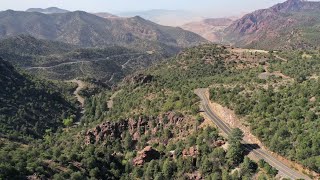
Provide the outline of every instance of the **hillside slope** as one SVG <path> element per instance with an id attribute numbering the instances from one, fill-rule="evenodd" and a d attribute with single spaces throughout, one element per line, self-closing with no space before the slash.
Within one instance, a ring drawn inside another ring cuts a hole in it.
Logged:
<path id="1" fill-rule="evenodd" d="M 144 74 L 154 77 L 152 81 L 142 86 L 128 88 L 125 84 L 123 90 L 114 101 L 114 108 L 110 111 L 115 114 L 122 114 L 127 111 L 130 115 L 139 114 L 151 114 L 173 110 L 183 112 L 183 114 L 193 114 L 198 112 L 198 100 L 194 95 L 193 90 L 197 88 L 211 88 L 210 96 L 211 100 L 231 109 L 240 118 L 242 123 L 251 128 L 253 134 L 259 138 L 264 145 L 273 151 L 287 158 L 319 173 L 319 140 L 319 134 L 317 130 L 319 123 L 319 79 L 320 56 L 318 51 L 304 52 L 307 54 L 291 51 L 271 55 L 267 52 L 233 48 L 211 45 L 204 45 L 185 50 L 172 59 L 147 70 Z"/>
<path id="2" fill-rule="evenodd" d="M 296 49 L 317 48 L 320 44 L 319 25 L 320 27 L 320 2 L 315 2 L 296 0 L 289 0 L 283 3 L 278 4 L 268 9 L 259 10 L 246 15 L 242 18 L 236 21 L 225 30 L 225 42 L 233 44 L 237 46 L 261 49 Z"/>
<path id="3" fill-rule="evenodd" d="M 0 178 L 15 177 L 24 177 L 29 176 L 29 178 L 45 177 L 49 179 L 122 179 L 128 180 L 135 179 L 202 179 L 209 178 L 218 179 L 222 177 L 229 179 L 240 175 L 231 171 L 236 167 L 240 167 L 242 173 L 239 177 L 249 179 L 257 174 L 262 177 L 268 177 L 273 178 L 277 172 L 264 162 L 263 167 L 258 168 L 257 164 L 245 157 L 240 142 L 243 133 L 236 130 L 229 144 L 229 150 L 222 149 L 227 140 L 220 136 L 215 128 L 211 127 L 211 124 L 199 115 L 199 99 L 192 91 L 198 86 L 205 86 L 209 84 L 200 78 L 214 79 L 218 76 L 224 76 L 229 74 L 227 64 L 224 64 L 222 57 L 229 55 L 225 48 L 218 46 L 207 46 L 190 49 L 167 62 L 145 71 L 128 76 L 120 86 L 116 87 L 114 92 L 107 90 L 93 96 L 89 94 L 86 101 L 84 115 L 77 127 L 66 129 L 64 132 L 46 136 L 43 144 L 30 144 L 35 147 L 30 151 L 22 147 L 14 148 L 4 145 L 4 150 L 0 152 Z M 107 106 L 107 100 L 113 98 L 113 107 Z M 261 169 L 265 167 L 270 170 L 266 173 Z M 11 165 L 26 162 L 18 167 Z"/>
<path id="4" fill-rule="evenodd" d="M 38 141 L 31 145 L 32 151 L 23 147 L 4 145 L 4 150 L 0 152 L 0 177 L 42 177 L 62 179 L 75 179 L 79 177 L 103 179 L 153 179 L 177 179 L 181 177 L 195 179 L 213 178 L 238 179 L 252 179 L 256 177 L 263 179 L 275 179 L 278 171 L 262 160 L 257 164 L 244 157 L 247 153 L 240 142 L 243 133 L 236 130 L 228 141 L 230 148 L 223 149 L 226 140 L 218 135 L 218 131 L 208 126 L 213 125 L 199 114 L 199 98 L 193 93 L 196 88 L 210 88 L 210 99 L 228 108 L 237 115 L 268 148 L 319 173 L 319 102 L 319 52 L 283 52 L 275 54 L 262 51 L 252 51 L 215 45 L 205 45 L 187 49 L 169 60 L 129 76 L 112 91 L 103 88 L 97 93 L 81 93 L 86 98 L 84 114 L 78 126 L 69 128 L 62 132 L 46 136 L 40 147 Z M 17 167 L 11 164 L 26 162 Z M 112 100 L 112 106 L 108 106 L 108 100 Z"/>
<path id="5" fill-rule="evenodd" d="M 9 10 L 8 11 L 0 12 L 0 38 L 2 38 L 25 34 L 33 36 L 39 39 L 44 39 L 64 42 L 65 43 L 87 47 L 92 47 L 114 45 L 119 45 L 144 50 L 150 50 L 167 49 L 167 50 L 196 45 L 206 42 L 205 39 L 196 34 L 177 28 L 162 26 L 138 17 L 128 18 L 112 18 L 108 19 L 99 17 L 85 12 L 80 11 L 56 14 L 46 14 L 30 12 L 21 12 Z"/>
<path id="6" fill-rule="evenodd" d="M 38 138 L 43 136 L 46 131 L 50 129 L 54 131 L 59 127 L 63 125 L 62 121 L 63 119 L 76 114 L 76 108 L 74 104 L 66 98 L 56 86 L 50 83 L 42 82 L 35 80 L 28 76 L 22 75 L 15 70 L 9 63 L 0 58 L 0 81 L 2 88 L 0 90 L 0 128 L 1 130 L 0 137 L 14 138 L 21 138 L 24 136 L 28 136 Z"/>
<path id="7" fill-rule="evenodd" d="M 0 41 L 0 53 L 4 59 L 16 66 L 34 75 L 57 80 L 69 80 L 79 78 L 93 78 L 112 84 L 131 72 L 142 69 L 164 59 L 168 55 L 155 52 L 142 52 L 118 46 L 111 46 L 103 48 L 82 48 L 56 41 L 40 40 L 30 36 L 24 35 L 13 37 Z"/>

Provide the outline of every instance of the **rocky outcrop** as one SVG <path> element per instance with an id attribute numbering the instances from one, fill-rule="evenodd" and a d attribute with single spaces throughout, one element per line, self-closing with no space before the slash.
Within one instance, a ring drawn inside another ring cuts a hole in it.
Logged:
<path id="1" fill-rule="evenodd" d="M 85 144 L 92 144 L 97 143 L 108 138 L 114 139 L 116 138 L 120 138 L 122 133 L 122 132 L 126 130 L 128 126 L 128 122 L 126 121 L 121 121 L 119 122 L 105 122 L 99 125 L 92 129 L 87 131 L 85 137 Z"/>
<path id="2" fill-rule="evenodd" d="M 191 148 L 184 149 L 182 152 L 182 156 L 185 157 L 193 157 L 193 158 L 197 157 L 197 156 L 199 153 L 197 148 L 195 147 L 189 147 Z"/>
<path id="3" fill-rule="evenodd" d="M 89 130 L 85 134 L 85 144 L 91 144 L 100 143 L 106 140 L 113 140 L 119 138 L 123 138 L 127 130 L 132 137 L 133 140 L 139 140 L 142 134 L 148 133 L 154 135 L 157 133 L 160 128 L 166 128 L 173 125 L 179 129 L 180 129 L 177 133 L 182 133 L 185 129 L 179 128 L 187 123 L 183 123 L 186 118 L 180 114 L 173 112 L 169 112 L 161 116 L 153 117 L 155 116 L 146 117 L 130 118 L 116 122 L 112 122 L 108 121 L 101 124 Z"/>
<path id="4" fill-rule="evenodd" d="M 133 164 L 136 166 L 142 166 L 144 163 L 149 162 L 152 160 L 159 159 L 161 154 L 156 150 L 154 149 L 150 146 L 146 146 L 142 151 L 138 152 L 138 153 L 137 157 L 133 159 Z"/>

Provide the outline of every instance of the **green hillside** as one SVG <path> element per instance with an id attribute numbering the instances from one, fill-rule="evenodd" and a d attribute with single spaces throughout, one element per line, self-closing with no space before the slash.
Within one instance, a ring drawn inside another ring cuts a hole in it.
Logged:
<path id="1" fill-rule="evenodd" d="M 223 47 L 214 45 L 206 45 L 186 50 L 167 62 L 153 67 L 145 71 L 128 76 L 124 80 L 113 92 L 106 90 L 96 95 L 87 97 L 84 115 L 79 126 L 72 128 L 60 133 L 52 134 L 47 134 L 40 147 L 34 148 L 27 153 L 25 148 L 17 145 L 13 148 L 3 143 L 5 148 L 4 153 L 10 152 L 10 156 L 6 160 L 9 164 L 1 163 L 4 170 L 1 177 L 6 177 L 15 173 L 17 178 L 36 173 L 38 177 L 42 177 L 58 179 L 74 179 L 82 177 L 88 178 L 117 179 L 130 179 L 134 178 L 141 179 L 175 179 L 181 177 L 221 178 L 228 179 L 237 177 L 250 178 L 257 174 L 262 178 L 273 178 L 277 171 L 264 162 L 259 163 L 260 167 L 255 163 L 244 157 L 240 142 L 241 132 L 235 130 L 230 142 L 230 150 L 224 151 L 221 147 L 227 140 L 219 136 L 216 129 L 208 125 L 198 113 L 199 107 L 199 100 L 193 91 L 197 87 L 207 87 L 213 83 L 229 82 L 230 78 L 241 76 L 248 76 L 247 80 L 252 78 L 247 75 L 257 70 L 243 71 L 233 68 L 242 63 L 237 61 L 225 61 L 226 57 L 231 57 L 229 50 Z M 18 167 L 14 165 L 26 159 L 16 155 L 24 152 L 29 159 L 33 159 L 37 153 L 42 152 L 35 161 L 26 160 L 27 163 Z M 114 92 L 118 92 L 113 99 L 113 108 L 107 108 L 107 101 Z M 152 152 L 153 156 L 148 156 L 150 160 L 141 160 L 141 153 L 146 152 Z M 240 167 L 239 171 L 232 171 L 236 166 Z"/>
<path id="2" fill-rule="evenodd" d="M 273 52 L 251 51 L 216 45 L 204 45 L 187 49 L 176 56 L 161 63 L 128 76 L 116 87 L 112 91 L 102 86 L 94 93 L 81 92 L 86 99 L 84 113 L 79 125 L 56 133 L 47 132 L 43 140 L 29 143 L 29 151 L 21 144 L 12 145 L 3 141 L 3 154 L 11 154 L 1 165 L 5 171 L 0 174 L 5 178 L 13 174 L 20 178 L 36 173 L 39 177 L 73 179 L 78 177 L 111 179 L 154 178 L 166 179 L 195 176 L 205 178 L 223 177 L 229 179 L 237 177 L 243 179 L 258 176 L 262 178 L 273 179 L 278 171 L 263 161 L 255 163 L 244 157 L 244 153 L 240 144 L 241 132 L 234 130 L 234 135 L 227 140 L 219 136 L 214 128 L 199 115 L 199 98 L 193 93 L 196 88 L 210 88 L 210 99 L 233 110 L 261 141 L 271 150 L 319 173 L 319 135 L 318 131 L 319 111 L 319 53 L 315 51 L 295 52 Z M 228 141 L 230 146 L 225 152 L 220 145 Z M 28 160 L 17 155 L 25 152 Z M 109 107 L 108 102 L 112 96 L 113 106 Z M 25 160 L 27 164 L 15 166 Z M 234 167 L 240 167 L 239 171 L 234 171 Z M 38 148 L 33 144 L 42 143 Z M 212 166 L 218 162 L 219 166 Z"/>
<path id="3" fill-rule="evenodd" d="M 58 128 L 63 126 L 63 119 L 76 114 L 77 110 L 74 101 L 67 100 L 67 96 L 60 93 L 64 91 L 66 95 L 68 92 L 66 88 L 65 90 L 47 82 L 38 80 L 28 76 L 19 73 L 7 62 L 1 59 L 0 62 L 0 82 L 2 86 L 0 90 L 0 99 L 1 103 L 0 114 L 0 127 L 1 131 L 0 136 L 3 137 L 15 139 L 19 139 L 24 137 L 41 138 L 45 133 L 48 130 L 56 131 Z"/>

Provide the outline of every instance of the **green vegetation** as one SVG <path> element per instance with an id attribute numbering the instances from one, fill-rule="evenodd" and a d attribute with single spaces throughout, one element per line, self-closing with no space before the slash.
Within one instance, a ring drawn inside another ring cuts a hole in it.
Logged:
<path id="1" fill-rule="evenodd" d="M 0 127 L 1 131 L 0 136 L 12 139 L 20 139 L 25 136 L 27 137 L 42 138 L 46 130 L 49 129 L 56 131 L 58 127 L 62 126 L 62 120 L 66 117 L 77 113 L 77 109 L 74 100 L 69 99 L 71 92 L 68 96 L 68 91 L 72 91 L 72 87 L 63 88 L 62 84 L 58 85 L 58 86 L 43 80 L 38 80 L 26 75 L 21 75 L 9 64 L 1 59 L 0 60 L 0 82 L 3 88 L 0 89 Z M 64 95 L 60 93 L 64 91 Z"/>
<path id="2" fill-rule="evenodd" d="M 280 71 L 294 79 L 290 82 L 277 78 L 271 77 L 266 83 L 267 86 L 261 86 L 233 79 L 232 83 L 237 86 L 231 86 L 223 85 L 211 88 L 210 93 L 211 99 L 234 110 L 241 117 L 245 118 L 249 123 L 254 134 L 259 138 L 272 150 L 293 160 L 300 162 L 305 166 L 314 170 L 320 173 L 319 161 L 320 154 L 319 150 L 320 144 L 318 140 L 320 136 L 317 129 L 319 124 L 320 103 L 319 98 L 319 73 L 320 59 L 316 52 L 306 52 L 310 55 L 308 59 L 302 57 L 303 53 L 283 53 L 279 54 L 290 61 L 286 62 L 275 60 L 270 61 L 270 69 L 273 71 Z"/>
<path id="3" fill-rule="evenodd" d="M 33 75 L 56 80 L 67 80 L 79 78 L 88 78 L 100 80 L 111 85 L 119 81 L 126 75 L 132 72 L 146 67 L 151 65 L 155 62 L 161 60 L 168 55 L 161 52 L 156 52 L 149 54 L 143 51 L 137 51 L 118 46 L 112 46 L 101 48 L 82 48 L 59 42 L 40 40 L 34 38 L 30 36 L 22 35 L 6 39 L 0 41 L 0 53 L 5 60 Z"/>
<path id="4" fill-rule="evenodd" d="M 317 68 L 308 69 L 310 63 L 313 67 L 317 67 L 318 58 L 317 52 L 313 52 L 312 59 L 302 60 L 298 57 L 294 61 L 284 52 L 278 53 L 281 57 L 288 58 L 289 62 L 284 62 L 271 53 L 235 53 L 222 46 L 214 45 L 205 45 L 188 49 L 176 56 L 160 64 L 126 77 L 124 81 L 112 90 L 91 79 L 86 79 L 95 90 L 86 89 L 81 93 L 86 98 L 83 116 L 79 125 L 56 131 L 45 130 L 43 139 L 35 140 L 27 145 L 2 141 L 0 155 L 1 179 L 14 175 L 19 178 L 34 174 L 37 176 L 56 179 L 76 179 L 80 177 L 87 179 L 175 179 L 199 176 L 208 179 L 249 179 L 258 174 L 261 179 L 272 179 L 278 172 L 265 162 L 259 162 L 259 166 L 244 156 L 240 141 L 244 134 L 238 129 L 233 130 L 232 135 L 228 141 L 230 149 L 224 150 L 216 142 L 226 140 L 219 136 L 217 130 L 211 127 L 203 127 L 203 118 L 199 116 L 199 99 L 194 93 L 194 89 L 204 87 L 210 87 L 210 98 L 234 110 L 239 116 L 247 121 L 255 134 L 269 147 L 283 155 L 296 160 L 317 171 L 319 154 L 318 145 L 319 83 L 316 77 L 319 73 Z M 270 72 L 282 70 L 287 66 L 292 66 L 291 61 L 309 64 L 304 66 L 303 71 L 306 77 L 302 82 L 298 81 L 300 75 L 293 76 L 294 73 L 301 73 L 298 68 L 290 70 L 291 74 L 285 74 L 295 78 L 281 78 L 275 75 L 271 75 L 265 79 L 259 79 L 259 75 L 267 65 Z M 146 146 L 150 146 L 160 152 L 160 157 L 136 166 L 132 162 Z M 117 122 L 117 130 L 125 129 L 120 132 L 110 132 L 109 125 Z M 68 114 L 59 122 L 68 126 L 71 114 Z M 113 108 L 108 108 L 107 102 L 114 93 Z M 173 112 L 176 116 L 170 120 L 167 112 Z M 129 121 L 133 128 L 124 128 Z M 186 153 L 191 148 L 196 155 Z M 101 122 L 106 129 L 100 129 Z M 93 144 L 90 139 L 92 134 Z"/>

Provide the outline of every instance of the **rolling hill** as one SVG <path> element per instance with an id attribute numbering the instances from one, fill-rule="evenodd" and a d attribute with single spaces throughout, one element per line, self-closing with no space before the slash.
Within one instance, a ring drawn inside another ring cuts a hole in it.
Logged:
<path id="1" fill-rule="evenodd" d="M 278 4 L 268 9 L 262 9 L 246 15 L 229 26 L 225 31 L 225 43 L 230 43 L 238 46 L 251 48 L 266 49 L 270 50 L 273 49 L 304 49 L 317 48 L 320 44 L 320 37 L 319 33 L 320 21 L 320 2 L 305 1 L 299 0 L 289 0 L 285 2 Z"/>

